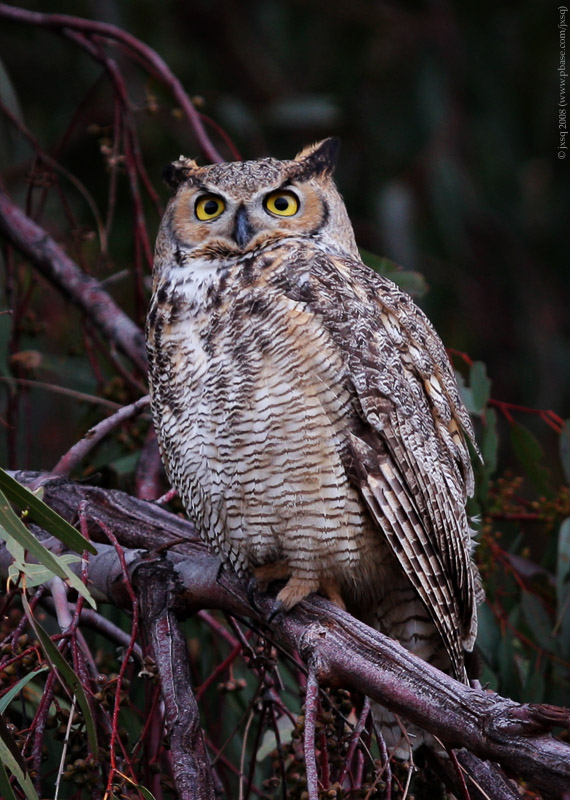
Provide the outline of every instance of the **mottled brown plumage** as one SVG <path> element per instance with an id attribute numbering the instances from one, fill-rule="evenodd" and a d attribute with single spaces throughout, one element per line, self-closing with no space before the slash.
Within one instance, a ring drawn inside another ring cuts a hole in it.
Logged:
<path id="1" fill-rule="evenodd" d="M 289 161 L 266 159 L 201 167 L 181 156 L 168 173 L 176 192 L 166 211 L 157 242 L 152 296 L 147 329 L 153 414 L 166 471 L 202 537 L 242 576 L 256 575 L 262 585 L 278 579 L 287 581 L 277 596 L 288 610 L 312 591 L 320 591 L 461 681 L 466 679 L 463 653 L 472 649 L 476 635 L 479 580 L 471 559 L 471 536 L 464 506 L 474 484 L 466 439 L 474 436 L 444 347 L 425 315 L 403 291 L 362 264 L 344 204 L 331 178 L 336 152 L 335 140 L 326 140 Z"/>

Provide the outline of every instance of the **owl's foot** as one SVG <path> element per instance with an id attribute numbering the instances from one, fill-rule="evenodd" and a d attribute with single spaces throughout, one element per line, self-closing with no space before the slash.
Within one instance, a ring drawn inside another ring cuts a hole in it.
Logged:
<path id="1" fill-rule="evenodd" d="M 258 566 L 253 569 L 253 574 L 259 591 L 266 592 L 270 583 L 274 581 L 285 580 L 290 577 L 291 572 L 286 561 L 283 560 Z"/>
<path id="2" fill-rule="evenodd" d="M 281 603 L 283 610 L 288 611 L 304 599 L 313 592 L 318 591 L 319 584 L 317 579 L 312 580 L 310 579 L 292 576 L 277 595 L 277 602 Z"/>
<path id="3" fill-rule="evenodd" d="M 319 587 L 320 593 L 329 599 L 333 603 L 342 609 L 346 611 L 346 605 L 341 595 L 338 582 L 334 579 L 327 580 L 321 580 Z"/>
<path id="4" fill-rule="evenodd" d="M 253 571 L 253 577 L 248 584 L 247 593 L 251 605 L 256 608 L 253 598 L 253 592 L 256 588 L 262 592 L 266 592 L 271 582 L 288 579 L 286 584 L 278 593 L 273 610 L 268 621 L 270 622 L 281 612 L 287 612 L 312 593 L 318 591 L 342 609 L 347 610 L 341 594 L 338 583 L 334 578 L 320 579 L 316 576 L 312 577 L 295 575 L 291 576 L 291 569 L 286 561 L 280 561 L 255 567 Z"/>
<path id="5" fill-rule="evenodd" d="M 246 587 L 246 592 L 248 600 L 253 609 L 258 612 L 260 611 L 254 597 L 254 592 L 258 591 L 263 593 L 267 592 L 270 583 L 274 581 L 283 581 L 290 577 L 290 571 L 285 561 L 280 561 L 258 566 L 253 569 L 253 575 L 249 580 Z M 280 603 L 279 608 L 274 609 L 271 619 L 283 609 Z"/>

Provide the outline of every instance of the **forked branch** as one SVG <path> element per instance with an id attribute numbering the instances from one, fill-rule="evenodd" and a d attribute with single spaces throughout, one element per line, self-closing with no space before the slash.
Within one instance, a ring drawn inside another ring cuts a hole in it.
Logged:
<path id="1" fill-rule="evenodd" d="M 450 747 L 464 747 L 479 757 L 500 763 L 510 774 L 527 780 L 548 796 L 562 797 L 570 783 L 570 746 L 549 736 L 552 726 L 569 726 L 570 710 L 520 703 L 460 684 L 406 651 L 402 646 L 360 622 L 316 595 L 298 606 L 292 613 L 278 616 L 271 626 L 271 637 L 290 650 L 296 649 L 314 668 L 321 684 L 350 688 L 371 697 L 407 719 L 431 731 Z M 45 485 L 45 501 L 72 522 L 81 502 L 87 517 L 89 532 L 95 541 L 105 540 L 98 520 L 111 527 L 122 546 L 127 549 L 131 572 L 141 568 L 149 557 L 134 548 L 142 548 L 151 552 L 171 546 L 164 557 L 164 562 L 178 588 L 172 599 L 176 613 L 186 615 L 204 608 L 217 608 L 236 614 L 254 616 L 242 585 L 228 572 L 219 579 L 219 562 L 196 538 L 191 524 L 155 505 L 118 493 L 56 480 Z M 121 567 L 114 563 L 112 547 L 100 545 L 100 554 L 89 563 L 89 578 L 95 588 L 118 606 L 128 603 L 121 586 Z M 273 609 L 273 598 L 260 594 L 255 597 L 258 621 L 265 625 Z M 18 479 L 30 481 L 35 476 L 19 474 Z M 6 568 L 6 556 L 1 556 L 0 567 Z"/>

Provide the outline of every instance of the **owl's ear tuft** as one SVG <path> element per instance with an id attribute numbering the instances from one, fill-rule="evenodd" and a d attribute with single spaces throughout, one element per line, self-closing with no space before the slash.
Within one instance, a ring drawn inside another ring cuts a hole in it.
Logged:
<path id="1" fill-rule="evenodd" d="M 335 168 L 340 147 L 340 139 L 336 137 L 330 137 L 311 145 L 307 146 L 295 157 L 294 162 L 299 165 L 299 173 L 305 178 L 317 176 L 327 176 L 332 174 Z"/>
<path id="2" fill-rule="evenodd" d="M 180 184 L 188 180 L 199 167 L 195 160 L 181 156 L 177 160 L 172 162 L 163 169 L 162 176 L 166 183 L 173 189 L 177 189 Z"/>

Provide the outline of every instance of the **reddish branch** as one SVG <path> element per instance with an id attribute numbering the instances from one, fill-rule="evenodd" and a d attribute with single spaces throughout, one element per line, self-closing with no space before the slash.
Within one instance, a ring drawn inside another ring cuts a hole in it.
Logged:
<path id="1" fill-rule="evenodd" d="M 158 199 L 145 171 L 140 155 L 135 127 L 133 123 L 126 85 L 118 65 L 114 59 L 110 58 L 101 46 L 97 37 L 93 40 L 73 30 L 65 30 L 66 35 L 89 52 L 93 58 L 103 64 L 113 84 L 115 98 L 119 101 L 124 117 L 119 128 L 123 134 L 124 162 L 129 181 L 133 211 L 134 270 L 136 279 L 136 298 L 139 311 L 143 301 L 143 253 L 148 267 L 152 267 L 153 256 L 144 215 L 143 203 L 138 184 L 139 172 L 148 189 L 152 200 L 157 205 Z M 117 161 L 111 167 L 116 173 Z M 117 135 L 113 147 L 117 149 Z"/>
<path id="2" fill-rule="evenodd" d="M 111 24 L 60 14 L 46 14 L 18 8 L 0 2 L 0 18 L 54 30 L 67 36 L 72 32 L 77 32 L 86 37 L 101 41 L 112 41 L 120 43 L 128 52 L 138 60 L 160 81 L 168 88 L 186 116 L 197 139 L 204 157 L 211 162 L 224 161 L 210 140 L 204 128 L 199 114 L 196 110 L 181 83 L 161 57 L 151 48 L 130 34 Z"/>
<path id="3" fill-rule="evenodd" d="M 317 671 L 313 663 L 309 662 L 306 688 L 305 703 L 305 721 L 304 742 L 305 762 L 309 800 L 318 800 L 318 777 L 316 760 L 315 745 L 316 719 L 317 715 L 319 684 L 317 675 Z"/>
<path id="4" fill-rule="evenodd" d="M 552 410 L 546 409 L 537 409 L 491 398 L 487 401 L 489 406 L 498 408 L 511 425 L 515 422 L 512 412 L 518 412 L 538 416 L 541 420 L 558 434 L 562 432 L 565 426 L 565 422 L 557 413 Z M 465 353 L 454 348 L 447 348 L 449 353 L 453 356 L 460 358 L 470 367 L 474 364 L 473 359 Z"/>
<path id="5" fill-rule="evenodd" d="M 131 636 L 114 623 L 98 613 L 90 609 L 82 608 L 79 613 L 79 619 L 81 626 L 89 628 L 99 633 L 107 639 L 115 643 L 121 648 L 125 648 L 131 645 Z M 132 656 L 136 659 L 138 663 L 142 663 L 142 652 L 140 646 L 135 644 L 132 651 Z M 55 606 L 51 598 L 43 598 L 43 605 L 55 613 Z M 75 604 L 67 602 L 70 613 L 75 613 L 76 609 Z"/>
<path id="6" fill-rule="evenodd" d="M 190 670 L 186 643 L 173 610 L 177 589 L 174 572 L 167 563 L 157 558 L 139 563 L 133 578 L 141 609 L 141 621 L 145 636 L 152 649 L 159 676 L 164 703 L 166 732 L 169 738 L 171 765 L 180 800 L 214 800 L 214 786 L 203 734 L 200 725 L 200 717 L 196 700 L 192 691 Z"/>
<path id="7" fill-rule="evenodd" d="M 130 418 L 139 414 L 146 409 L 150 402 L 149 396 L 145 396 L 131 404 L 120 408 L 117 412 L 103 420 L 93 427 L 61 457 L 49 475 L 55 477 L 68 475 L 87 454 L 104 438 L 113 430 Z"/>
<path id="8" fill-rule="evenodd" d="M 141 450 L 135 473 L 135 495 L 141 499 L 150 500 L 157 500 L 161 495 L 163 491 L 161 477 L 163 469 L 154 427 L 150 426 L 144 445 Z"/>
<path id="9" fill-rule="evenodd" d="M 450 747 L 465 747 L 476 756 L 500 763 L 509 773 L 528 780 L 539 790 L 560 798 L 570 782 L 570 746 L 550 737 L 550 728 L 569 725 L 570 711 L 556 707 L 519 703 L 462 685 L 407 652 L 398 643 L 367 627 L 320 597 L 312 597 L 286 616 L 279 615 L 271 627 L 271 634 L 280 645 L 300 652 L 305 662 L 313 664 L 321 684 L 351 688 L 371 697 L 409 720 L 431 731 Z M 177 586 L 169 600 L 175 607 L 165 611 L 186 615 L 203 608 L 218 608 L 236 614 L 253 615 L 242 585 L 226 570 L 219 578 L 219 563 L 195 537 L 191 524 L 154 505 L 119 493 L 58 481 L 45 485 L 45 501 L 72 522 L 82 501 L 90 536 L 96 541 L 105 540 L 98 520 L 111 527 L 124 548 L 131 575 L 148 561 L 138 547 L 151 551 L 174 543 L 163 560 Z M 112 548 L 100 546 L 100 555 L 89 562 L 89 582 L 118 606 L 129 607 L 130 601 L 122 588 L 121 567 Z M 261 621 L 269 619 L 273 608 L 272 597 L 255 595 Z M 187 690 L 179 684 L 162 690 L 178 693 Z M 7 559 L 3 554 L 0 565 L 5 570 Z"/>
<path id="10" fill-rule="evenodd" d="M 562 432 L 565 426 L 564 420 L 552 410 L 544 409 L 537 409 L 519 405 L 508 402 L 490 398 L 488 404 L 499 409 L 511 425 L 515 422 L 512 412 L 518 412 L 538 416 L 541 420 L 558 434 Z"/>
<path id="11" fill-rule="evenodd" d="M 88 394 L 64 387 L 41 381 L 10 377 L 4 376 L 0 376 L 0 382 L 8 384 L 12 386 L 19 386 L 36 389 L 40 389 L 74 398 L 76 400 L 83 403 L 88 403 L 105 407 L 114 410 L 120 410 L 123 406 L 120 404 L 98 396 Z"/>
<path id="12" fill-rule="evenodd" d="M 106 338 L 119 348 L 146 374 L 146 351 L 143 333 L 137 325 L 121 310 L 100 285 L 97 280 L 85 274 L 54 240 L 45 231 L 19 209 L 11 200 L 6 193 L 0 190 L 0 232 L 24 255 L 31 260 L 36 267 L 63 295 L 71 300 Z"/>

